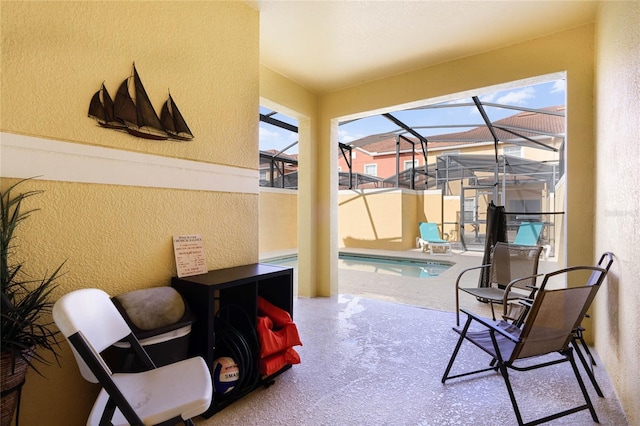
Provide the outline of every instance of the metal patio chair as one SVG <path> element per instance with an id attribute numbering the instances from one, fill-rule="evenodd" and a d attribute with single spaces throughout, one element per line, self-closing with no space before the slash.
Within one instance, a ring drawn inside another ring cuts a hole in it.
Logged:
<path id="1" fill-rule="evenodd" d="M 574 331 L 572 340 L 572 344 L 588 376 L 599 397 L 604 397 L 603 393 L 595 377 L 593 368 L 596 364 L 595 360 L 588 347 L 584 339 L 583 333 L 586 329 L 580 324 Z M 592 303 L 600 286 L 604 280 L 613 262 L 613 254 L 609 252 L 605 252 L 601 256 L 597 264 L 598 267 L 603 268 L 605 272 L 601 273 L 594 271 L 588 279 L 587 285 L 595 287 L 595 290 L 589 302 L 588 308 Z M 589 360 L 588 363 L 579 346 L 582 346 Z M 584 317 L 590 317 L 586 313 Z"/>
<path id="2" fill-rule="evenodd" d="M 523 297 L 532 297 L 536 289 L 535 287 L 539 261 L 542 247 L 538 246 L 522 246 L 509 244 L 502 242 L 497 242 L 493 249 L 490 264 L 469 268 L 462 271 L 456 279 L 456 324 L 460 325 L 460 316 L 459 297 L 461 291 L 472 295 L 480 300 L 489 302 L 491 306 L 492 316 L 495 320 L 494 303 L 503 304 L 503 311 L 506 315 L 507 304 L 508 300 L 516 300 Z M 468 271 L 489 269 L 489 287 L 460 287 L 461 279 Z"/>
<path id="3" fill-rule="evenodd" d="M 443 384 L 448 380 L 491 370 L 498 371 L 504 379 L 513 408 L 519 425 L 535 425 L 588 409 L 594 422 L 600 422 L 578 371 L 571 344 L 575 330 L 582 320 L 597 289 L 595 286 L 576 287 L 538 291 L 521 328 L 504 320 L 496 321 L 480 317 L 470 312 L 463 311 L 469 316 L 462 330 L 456 330 L 460 336 L 441 380 Z M 569 362 L 584 398 L 583 404 L 525 423 L 520 412 L 510 380 L 508 370 L 528 371 L 562 363 Z M 450 375 L 452 367 L 462 344 L 466 340 L 491 356 L 490 367 L 454 375 Z M 554 353 L 553 358 L 544 357 L 541 361 L 538 357 Z M 523 366 L 519 361 L 527 359 Z M 475 323 L 472 330 L 471 323 Z"/>

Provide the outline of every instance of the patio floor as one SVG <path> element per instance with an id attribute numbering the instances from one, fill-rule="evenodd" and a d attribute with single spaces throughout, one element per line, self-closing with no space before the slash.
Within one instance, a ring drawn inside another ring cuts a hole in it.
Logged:
<path id="1" fill-rule="evenodd" d="M 302 361 L 278 377 L 272 386 L 255 390 L 208 419 L 196 418 L 196 426 L 224 424 L 231 425 L 361 426 L 370 425 L 466 425 L 491 426 L 517 424 L 504 382 L 499 374 L 491 372 L 450 381 L 443 385 L 440 380 L 458 336 L 450 328 L 455 325 L 453 284 L 460 270 L 481 264 L 481 253 L 447 256 L 437 256 L 436 260 L 456 262 L 453 267 L 435 279 L 411 278 L 344 270 L 339 271 L 339 296 L 294 299 L 294 320 L 298 327 L 303 345 L 296 347 Z M 567 363 L 531 372 L 510 374 L 525 422 L 580 403 L 582 395 Z M 594 370 L 605 397 L 599 399 L 589 381 L 585 383 L 602 425 L 624 425 L 628 423 L 605 370 L 600 363 Z M 454 367 L 463 371 L 489 363 L 489 356 L 473 347 L 463 347 Z M 549 423 L 555 425 L 595 425 L 587 411 L 582 411 Z M 470 296 L 465 304 L 477 312 L 488 307 Z M 542 261 L 540 271 L 555 269 L 555 262 Z M 402 253 L 403 257 L 429 257 L 419 251 Z"/>

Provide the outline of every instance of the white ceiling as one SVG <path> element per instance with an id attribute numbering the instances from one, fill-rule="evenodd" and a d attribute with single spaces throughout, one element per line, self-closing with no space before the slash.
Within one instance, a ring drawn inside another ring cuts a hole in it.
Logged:
<path id="1" fill-rule="evenodd" d="M 594 21 L 598 5 L 598 1 L 519 1 L 439 1 L 431 0 L 413 1 L 397 0 L 375 1 L 306 1 L 246 0 L 250 5 L 260 11 L 260 59 L 262 64 L 315 92 L 326 92 L 494 49 L 570 28 Z"/>

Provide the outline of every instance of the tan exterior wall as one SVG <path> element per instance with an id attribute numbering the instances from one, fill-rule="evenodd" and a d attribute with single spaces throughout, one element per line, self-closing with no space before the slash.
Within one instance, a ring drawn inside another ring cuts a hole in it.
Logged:
<path id="1" fill-rule="evenodd" d="M 283 250 L 297 250 L 298 244 L 298 191 L 266 188 L 261 188 L 259 198 L 260 213 L 259 222 L 259 251 L 261 255 L 271 252 L 275 252 Z"/>
<path id="2" fill-rule="evenodd" d="M 340 247 L 350 247 L 373 248 L 395 250 L 401 250 L 403 246 L 403 212 L 404 208 L 401 190 L 362 190 L 356 191 L 342 190 L 338 194 L 339 216 L 338 231 Z"/>
<path id="3" fill-rule="evenodd" d="M 257 186 L 258 144 L 259 70 L 258 59 L 259 13 L 243 2 L 172 2 L 99 2 L 3 2 L 1 9 L 2 45 L 1 101 L 2 109 L 2 189 L 15 182 L 9 157 L 17 152 L 4 144 L 13 139 L 52 146 L 52 153 L 34 151 L 41 163 L 30 160 L 18 167 L 43 177 L 24 185 L 23 189 L 42 189 L 47 192 L 30 200 L 29 206 L 42 208 L 20 229 L 20 246 L 26 255 L 30 272 L 40 274 L 66 260 L 66 273 L 55 296 L 83 287 L 98 287 L 112 294 L 148 287 L 168 285 L 175 272 L 172 244 L 172 235 L 198 233 L 204 237 L 208 268 L 213 269 L 258 261 L 258 191 Z M 99 127 L 87 115 L 89 101 L 104 79 L 112 98 L 122 80 L 129 76 L 134 61 L 156 110 L 170 91 L 196 138 L 190 142 L 149 141 Z M 43 378 L 30 371 L 22 394 L 21 425 L 84 425 L 98 388 L 81 379 L 68 345 L 64 342 L 61 348 L 61 367 L 42 367 Z M 196 188 L 215 180 L 207 170 L 224 166 L 234 171 L 216 179 L 233 179 L 233 173 L 248 173 L 255 184 L 252 190 L 213 190 Z M 166 174 L 157 188 L 140 185 L 150 164 L 137 162 L 136 154 L 148 154 Z M 76 154 L 109 147 L 101 161 L 111 164 L 104 171 L 88 166 L 97 159 Z M 187 159 L 193 173 L 181 189 L 174 187 L 175 176 L 180 174 Z"/>
<path id="4" fill-rule="evenodd" d="M 595 346 L 616 390 L 631 425 L 640 425 L 640 405 L 637 398 L 640 393 L 640 330 L 637 325 L 640 321 L 640 298 L 638 250 L 640 243 L 640 172 L 638 165 L 640 146 L 637 139 L 640 133 L 640 45 L 640 1 L 626 2 L 604 2 L 599 13 L 596 37 L 596 95 L 595 110 L 596 144 L 595 149 L 597 161 L 594 170 L 588 170 L 595 174 L 595 243 L 596 255 L 608 250 L 614 253 L 615 261 L 606 282 L 596 298 L 592 325 L 586 325 L 589 331 L 595 330 Z"/>
<path id="5" fill-rule="evenodd" d="M 441 224 L 441 213 L 442 199 L 440 191 L 415 191 L 400 189 L 367 189 L 363 190 L 339 190 L 338 201 L 339 222 L 338 231 L 339 247 L 352 247 L 391 250 L 408 250 L 415 247 L 415 240 L 419 233 L 418 222 L 429 221 Z"/>
<path id="6" fill-rule="evenodd" d="M 261 104 L 283 113 L 298 120 L 299 160 L 298 218 L 298 295 L 307 297 L 326 296 L 337 289 L 337 245 L 335 245 L 335 230 L 331 231 L 333 225 L 332 214 L 336 215 L 337 203 L 326 200 L 332 195 L 319 192 L 318 187 L 325 172 L 318 161 L 319 125 L 316 96 L 304 88 L 265 66 L 260 67 L 260 88 Z M 332 255 L 336 257 L 335 263 L 328 262 Z"/>

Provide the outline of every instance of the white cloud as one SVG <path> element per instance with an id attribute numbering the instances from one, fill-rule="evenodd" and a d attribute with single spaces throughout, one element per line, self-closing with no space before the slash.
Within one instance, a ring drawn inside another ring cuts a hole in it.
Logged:
<path id="1" fill-rule="evenodd" d="M 482 96 L 479 98 L 481 102 L 492 102 L 495 98 L 497 94 L 498 93 L 493 93 L 491 94 L 490 94 Z"/>
<path id="2" fill-rule="evenodd" d="M 533 87 L 528 87 L 521 90 L 515 91 L 511 91 L 497 99 L 497 103 L 513 105 L 526 105 L 530 99 L 531 100 L 535 98 L 535 91 Z"/>
<path id="3" fill-rule="evenodd" d="M 553 86 L 550 91 L 550 93 L 566 92 L 566 81 L 564 80 L 556 80 L 553 85 Z"/>
<path id="4" fill-rule="evenodd" d="M 281 136 L 279 133 L 260 126 L 259 129 L 259 138 L 261 145 L 263 144 L 267 145 L 276 143 L 281 141 Z"/>
<path id="5" fill-rule="evenodd" d="M 366 135 L 360 134 L 353 134 L 347 130 L 341 129 L 340 128 L 338 132 L 339 140 L 340 142 L 344 143 L 348 143 L 355 140 L 359 139 L 365 136 Z"/>
<path id="6" fill-rule="evenodd" d="M 278 150 L 282 150 L 288 147 L 298 140 L 298 136 L 297 133 L 284 130 L 273 126 L 265 125 L 261 124 L 259 127 L 259 150 L 268 150 L 273 149 Z M 297 144 L 285 150 L 287 154 L 294 154 L 298 152 Z"/>

